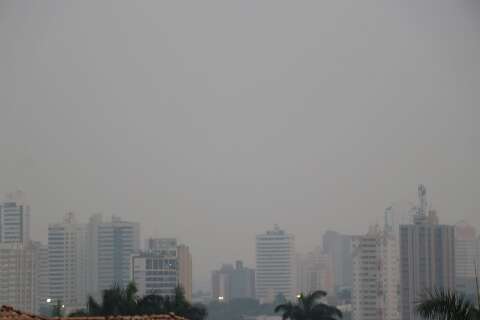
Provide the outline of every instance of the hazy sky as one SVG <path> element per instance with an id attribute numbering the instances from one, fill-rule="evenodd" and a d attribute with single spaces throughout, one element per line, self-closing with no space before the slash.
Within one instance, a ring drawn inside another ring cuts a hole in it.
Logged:
<path id="1" fill-rule="evenodd" d="M 382 222 L 383 211 L 391 202 L 403 200 L 415 201 L 417 184 L 423 182 L 442 222 L 453 223 L 465 218 L 480 228 L 480 128 L 480 1 L 476 0 L 376 0 L 276 1 L 0 1 L 0 194 L 20 188 L 26 192 L 32 207 L 33 237 L 46 241 L 47 223 L 59 221 L 67 210 L 73 210 L 84 222 L 94 211 L 142 222 L 142 236 L 175 236 L 190 246 L 194 258 L 194 288 L 209 288 L 209 271 L 223 263 L 243 258 L 249 266 L 254 263 L 254 235 L 272 227 L 275 222 L 296 236 L 298 250 L 307 251 L 320 243 L 322 233 L 328 228 L 348 233 L 364 233 L 371 223 Z"/>

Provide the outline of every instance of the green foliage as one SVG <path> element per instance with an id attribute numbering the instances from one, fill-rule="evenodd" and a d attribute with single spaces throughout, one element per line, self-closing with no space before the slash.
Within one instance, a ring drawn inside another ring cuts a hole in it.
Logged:
<path id="1" fill-rule="evenodd" d="M 427 292 L 416 306 L 416 310 L 419 315 L 426 319 L 437 320 L 480 320 L 480 310 L 464 296 L 453 291 L 441 289 L 436 289 Z"/>
<path id="2" fill-rule="evenodd" d="M 87 310 L 80 310 L 75 312 L 77 314 L 91 316 L 143 315 L 161 314 L 174 313 L 180 316 L 188 318 L 190 320 L 202 320 L 206 318 L 207 314 L 206 308 L 203 305 L 197 304 L 192 305 L 186 300 L 183 288 L 177 287 L 173 297 L 167 296 L 162 296 L 153 294 L 140 297 L 137 295 L 138 289 L 132 281 L 125 289 L 115 284 L 111 289 L 103 291 L 101 304 L 92 297 L 88 297 L 87 306 Z"/>
<path id="3" fill-rule="evenodd" d="M 211 320 L 243 320 L 245 316 L 271 315 L 275 314 L 273 313 L 274 305 L 272 304 L 260 304 L 257 299 L 245 298 L 236 298 L 238 299 L 233 299 L 228 302 L 221 302 L 217 301 L 211 302 L 208 306 L 208 319 Z"/>
<path id="4" fill-rule="evenodd" d="M 63 305 L 61 300 L 57 300 L 55 305 L 53 306 L 51 314 L 52 317 L 63 317 Z"/>
<path id="5" fill-rule="evenodd" d="M 283 320 L 289 319 L 294 320 L 337 320 L 342 318 L 342 314 L 340 310 L 335 307 L 323 303 L 320 299 L 326 297 L 327 293 L 319 290 L 306 295 L 301 294 L 298 298 L 297 303 L 288 302 L 276 306 L 274 311 L 277 313 L 281 311 Z"/>

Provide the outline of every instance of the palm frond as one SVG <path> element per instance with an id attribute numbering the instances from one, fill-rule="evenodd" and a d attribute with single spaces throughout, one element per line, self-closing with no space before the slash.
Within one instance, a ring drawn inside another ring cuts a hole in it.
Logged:
<path id="1" fill-rule="evenodd" d="M 317 290 L 305 296 L 302 295 L 300 299 L 302 304 L 303 304 L 304 309 L 308 312 L 313 309 L 320 299 L 327 296 L 326 292 L 321 290 Z"/>
<path id="2" fill-rule="evenodd" d="M 473 320 L 478 312 L 472 304 L 462 295 L 450 290 L 440 289 L 435 289 L 431 291 L 428 291 L 417 305 L 416 310 L 419 315 L 426 319 L 434 320 L 438 319 L 439 320 Z"/>
<path id="3" fill-rule="evenodd" d="M 337 308 L 323 303 L 318 303 L 320 304 L 315 305 L 313 309 L 312 308 L 312 313 L 316 318 L 323 319 L 341 319 L 343 316 L 342 312 Z"/>
<path id="4" fill-rule="evenodd" d="M 275 313 L 282 312 L 282 318 L 283 320 L 290 319 L 295 319 L 294 316 L 294 310 L 296 306 L 290 302 L 286 302 L 288 303 L 281 304 L 275 307 L 274 311 Z"/>

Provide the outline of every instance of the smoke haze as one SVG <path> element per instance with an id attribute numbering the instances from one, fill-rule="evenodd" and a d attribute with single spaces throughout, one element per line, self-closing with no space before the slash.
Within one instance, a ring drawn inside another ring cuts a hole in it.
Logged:
<path id="1" fill-rule="evenodd" d="M 248 266 L 254 263 L 254 236 L 277 224 L 296 236 L 297 247 L 301 252 L 320 244 L 321 235 L 327 228 L 355 234 L 364 233 L 370 224 L 381 223 L 384 209 L 395 201 L 415 201 L 417 183 L 426 184 L 430 201 L 444 223 L 455 223 L 463 218 L 480 228 L 479 181 L 480 21 L 480 2 L 438 0 L 416 1 L 324 1 L 210 1 L 206 2 L 110 1 L 0 1 L 0 193 L 22 188 L 32 207 L 32 238 L 46 241 L 48 223 L 60 221 L 66 211 L 73 210 L 83 222 L 95 211 L 141 222 L 141 236 L 174 236 L 191 247 L 194 264 L 194 289 L 209 288 L 209 271 L 223 263 L 243 258 Z"/>

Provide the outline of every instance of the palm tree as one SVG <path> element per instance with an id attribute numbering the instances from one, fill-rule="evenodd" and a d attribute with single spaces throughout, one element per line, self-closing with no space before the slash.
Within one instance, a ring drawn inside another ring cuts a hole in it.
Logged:
<path id="1" fill-rule="evenodd" d="M 90 316 L 105 316 L 128 315 L 142 315 L 161 314 L 173 312 L 178 315 L 186 317 L 191 320 L 202 320 L 206 318 L 207 312 L 203 305 L 192 305 L 186 300 L 184 292 L 181 287 L 176 287 L 174 296 L 163 296 L 152 294 L 141 297 L 137 295 L 137 288 L 132 281 L 125 289 L 116 284 L 111 288 L 103 291 L 101 304 L 92 297 L 88 297 L 87 306 L 87 311 L 79 310 L 74 314 L 86 314 Z"/>
<path id="2" fill-rule="evenodd" d="M 298 296 L 298 303 L 287 302 L 279 305 L 274 309 L 275 313 L 282 312 L 282 319 L 284 320 L 288 319 L 295 320 L 337 320 L 342 318 L 342 314 L 340 310 L 334 307 L 321 302 L 320 299 L 326 297 L 327 293 L 321 290 L 315 291 L 305 296 L 302 294 Z"/>
<path id="3" fill-rule="evenodd" d="M 428 291 L 417 305 L 416 308 L 417 313 L 424 318 L 434 320 L 436 319 L 441 320 L 480 320 L 480 303 L 477 292 L 477 299 L 478 305 L 476 306 L 462 295 L 456 292 L 444 289 L 435 289 L 431 291 Z"/>
<path id="4" fill-rule="evenodd" d="M 116 284 L 111 288 L 103 291 L 102 296 L 102 301 L 100 304 L 90 295 L 87 300 L 87 313 L 92 316 L 122 315 L 135 315 L 137 311 L 137 307 L 139 299 L 137 296 L 137 286 L 132 282 L 130 282 L 125 289 Z"/>

